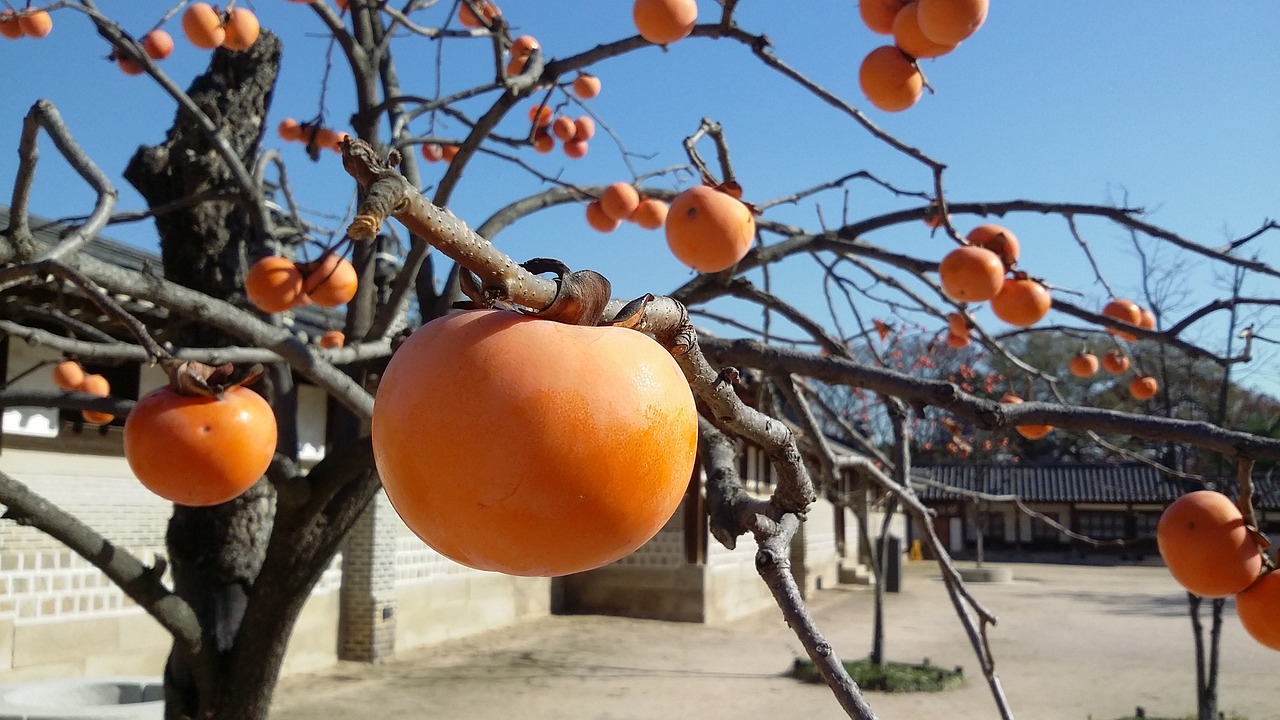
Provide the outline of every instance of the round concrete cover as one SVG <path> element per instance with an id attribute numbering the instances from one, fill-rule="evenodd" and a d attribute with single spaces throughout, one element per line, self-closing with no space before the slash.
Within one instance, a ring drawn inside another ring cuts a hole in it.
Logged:
<path id="1" fill-rule="evenodd" d="M 160 720 L 163 716 L 163 683 L 159 677 L 139 678 L 106 678 L 51 680 L 11 684 L 0 688 L 0 720 Z"/>

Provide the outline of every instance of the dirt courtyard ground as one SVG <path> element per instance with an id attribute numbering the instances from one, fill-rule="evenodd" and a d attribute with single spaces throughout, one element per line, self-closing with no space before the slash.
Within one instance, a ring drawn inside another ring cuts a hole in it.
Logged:
<path id="1" fill-rule="evenodd" d="M 561 616 L 402 654 L 394 662 L 375 667 L 343 663 L 324 673 L 288 678 L 280 684 L 272 716 L 275 720 L 400 719 L 648 720 L 656 718 L 831 719 L 845 717 L 824 686 L 801 684 L 783 675 L 803 649 L 774 609 L 723 627 L 593 616 Z M 1016 581 L 1006 585 L 974 585 L 974 592 L 1000 619 L 990 636 L 998 672 L 1016 717 L 1026 720 L 1110 720 L 1143 706 L 1150 716 L 1179 716 L 1195 710 L 1193 648 L 1185 598 L 1162 566 L 1012 564 Z M 964 667 L 968 680 L 962 689 L 933 694 L 867 695 L 878 717 L 887 720 L 962 720 L 999 717 L 934 564 L 913 563 L 907 566 L 901 594 L 887 596 L 886 646 L 889 659 Z M 1245 634 L 1228 603 L 1220 680 L 1220 709 L 1256 720 L 1280 720 L 1280 654 L 1257 645 Z M 820 626 L 841 657 L 866 656 L 870 645 L 872 591 L 864 586 L 821 590 L 810 603 Z"/>

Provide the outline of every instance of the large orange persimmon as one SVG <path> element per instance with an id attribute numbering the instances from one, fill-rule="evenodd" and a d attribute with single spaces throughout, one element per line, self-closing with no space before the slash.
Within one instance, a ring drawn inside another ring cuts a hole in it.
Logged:
<path id="1" fill-rule="evenodd" d="M 640 35 L 646 40 L 654 44 L 665 45 L 687 37 L 693 29 L 697 20 L 697 5 L 695 0 L 635 0 L 633 7 L 633 21 Z"/>
<path id="2" fill-rule="evenodd" d="M 277 428 L 271 407 L 262 397 L 250 390 L 237 386 L 224 391 L 221 398 L 181 394 L 164 385 L 140 398 L 127 417 L 124 430 L 124 452 L 131 469 L 144 486 L 156 494 L 175 503 L 190 506 L 209 506 L 229 501 L 244 492 L 264 474 L 276 450 Z"/>
<path id="3" fill-rule="evenodd" d="M 958 302 L 981 302 L 989 300 L 998 294 L 1004 282 L 1005 268 L 998 255 L 989 250 L 974 246 L 965 246 L 953 250 L 944 257 L 939 266 L 939 272 L 942 288 L 948 297 Z"/>
<path id="4" fill-rule="evenodd" d="M 631 329 L 566 325 L 502 310 L 455 313 L 422 326 L 395 352 L 379 384 L 372 421 L 373 455 L 387 496 L 408 527 L 438 552 L 469 567 L 527 576 L 558 576 L 599 567 L 625 556 L 651 538 L 670 519 L 690 480 L 696 452 L 697 417 L 692 395 L 678 365 L 656 341 Z"/>
<path id="5" fill-rule="evenodd" d="M 1245 589 L 1258 577 L 1262 566 L 1262 557 L 1258 546 L 1246 527 L 1242 513 L 1227 495 L 1209 490 L 1199 490 L 1181 496 L 1164 511 L 1157 525 L 1157 540 L 1159 551 L 1175 580 L 1189 592 L 1208 598 L 1228 597 Z"/>
<path id="6" fill-rule="evenodd" d="M 909 108 L 919 100 L 923 92 L 924 80 L 913 60 L 900 49 L 891 44 L 873 49 L 863 60 L 859 69 L 859 86 L 869 101 L 878 109 L 888 112 L 897 112 Z"/>
<path id="7" fill-rule="evenodd" d="M 1042 283 L 1027 277 L 1025 273 L 1015 273 L 1015 277 L 1005 280 L 997 294 L 991 301 L 991 308 L 995 315 L 1008 324 L 1020 327 L 1028 327 L 1038 322 L 1046 316 L 1052 303 L 1049 291 Z"/>
<path id="8" fill-rule="evenodd" d="M 1237 614 L 1244 628 L 1255 641 L 1271 649 L 1280 650 L 1280 572 L 1272 571 L 1260 577 L 1246 589 L 1237 594 L 1235 599 Z"/>
<path id="9" fill-rule="evenodd" d="M 706 273 L 723 271 L 738 263 L 748 252 L 755 237 L 755 221 L 752 212 L 743 202 L 727 193 L 709 186 L 702 185 L 685 190 L 674 199 L 669 207 L 665 225 L 667 244 L 677 259 L 697 271 Z"/>

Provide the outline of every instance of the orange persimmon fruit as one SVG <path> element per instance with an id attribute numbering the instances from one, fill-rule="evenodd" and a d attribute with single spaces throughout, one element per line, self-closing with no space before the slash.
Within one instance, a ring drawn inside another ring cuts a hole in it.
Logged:
<path id="1" fill-rule="evenodd" d="M 1242 513 L 1232 500 L 1222 493 L 1209 490 L 1197 490 L 1181 496 L 1167 507 L 1157 524 L 1156 536 L 1159 551 L 1174 579 L 1189 592 L 1208 598 L 1228 597 L 1244 590 L 1259 576 L 1262 565 L 1262 556 L 1258 546 L 1246 527 Z"/>
<path id="2" fill-rule="evenodd" d="M 99 374 L 86 374 L 84 378 L 76 390 L 80 392 L 100 397 L 106 397 L 110 395 L 110 383 L 105 377 Z M 114 418 L 111 413 L 85 410 L 81 413 L 85 422 L 101 425 L 109 424 Z"/>
<path id="3" fill-rule="evenodd" d="M 751 210 L 741 201 L 728 194 L 710 186 L 700 185 L 681 192 L 670 204 L 665 224 L 665 235 L 669 247 L 677 259 L 697 271 L 706 273 L 723 271 L 738 263 L 749 251 L 755 237 L 755 221 Z"/>
<path id="4" fill-rule="evenodd" d="M 292 118 L 286 118 L 279 123 L 277 129 L 280 138 L 288 142 L 294 142 L 302 140 L 303 134 L 303 129 L 296 119 Z"/>
<path id="5" fill-rule="evenodd" d="M 485 27 L 493 21 L 501 12 L 496 5 L 486 0 L 481 0 L 475 3 L 479 16 L 471 8 L 465 0 L 460 5 L 458 12 L 458 18 L 461 25 L 466 28 L 475 29 Z"/>
<path id="6" fill-rule="evenodd" d="M 147 56 L 154 60 L 163 60 L 172 54 L 174 47 L 173 37 L 167 32 L 161 29 L 156 29 L 148 32 L 141 38 L 141 44 Z"/>
<path id="7" fill-rule="evenodd" d="M 858 4 L 860 17 L 869 30 L 875 33 L 883 35 L 891 35 L 893 31 L 893 26 L 895 19 L 905 4 L 905 0 L 859 0 Z"/>
<path id="8" fill-rule="evenodd" d="M 947 54 L 956 48 L 957 44 L 943 44 L 937 43 L 925 36 L 920 30 L 918 20 L 918 2 L 913 0 L 900 9 L 894 19 L 891 28 L 895 45 L 908 55 L 916 59 L 934 58 Z"/>
<path id="9" fill-rule="evenodd" d="M 585 100 L 595 98 L 601 90 L 602 86 L 601 80 L 597 77 L 586 73 L 579 73 L 572 83 L 572 89 L 574 94 L 579 98 Z"/>
<path id="10" fill-rule="evenodd" d="M 615 230 L 620 226 L 621 221 L 608 215 L 603 208 L 600 200 L 595 200 L 587 205 L 585 213 L 588 225 L 599 232 L 607 233 Z"/>
<path id="11" fill-rule="evenodd" d="M 267 256 L 254 263 L 246 274 L 245 283 L 245 292 L 250 302 L 261 311 L 271 313 L 277 313 L 305 303 L 306 297 L 303 292 L 303 275 L 293 261 L 279 256 Z"/>
<path id="12" fill-rule="evenodd" d="M 1100 365 L 1099 360 L 1096 355 L 1085 351 L 1081 351 L 1071 358 L 1068 364 L 1068 368 L 1072 375 L 1079 378 L 1085 378 L 1093 376 L 1098 372 Z"/>
<path id="13" fill-rule="evenodd" d="M 1235 596 L 1236 611 L 1242 625 L 1253 639 L 1264 646 L 1274 650 L 1280 650 L 1280 572 L 1272 571 L 1261 576 L 1248 587 Z"/>
<path id="14" fill-rule="evenodd" d="M 559 576 L 600 567 L 624 557 L 653 537 L 667 523 L 684 495 L 696 460 L 697 412 L 687 382 L 671 355 L 650 337 L 636 331 L 613 327 L 575 326 L 500 310 L 458 312 L 425 324 L 394 353 L 379 383 L 372 419 L 373 456 L 388 499 L 409 528 L 436 551 L 469 567 L 524 576 Z"/>
<path id="15" fill-rule="evenodd" d="M 24 35 L 34 38 L 44 38 L 52 32 L 53 24 L 51 15 L 46 10 L 23 11 L 19 16 L 19 23 Z"/>
<path id="16" fill-rule="evenodd" d="M 536 129 L 533 139 L 533 144 L 536 152 L 543 154 L 550 153 L 554 148 L 555 144 L 554 137 L 545 127 Z"/>
<path id="17" fill-rule="evenodd" d="M 939 266 L 939 272 L 942 288 L 946 295 L 957 302 L 983 302 L 996 296 L 1004 282 L 1005 268 L 1000 258 L 994 252 L 975 246 L 965 246 L 953 250 L 944 257 Z"/>
<path id="18" fill-rule="evenodd" d="M 986 224 L 975 227 L 965 238 L 972 244 L 990 250 L 998 255 L 1007 268 L 1012 268 L 1016 263 L 1019 257 L 1020 249 L 1016 236 L 1005 227 L 994 224 Z"/>
<path id="19" fill-rule="evenodd" d="M 138 62 L 127 57 L 117 49 L 113 49 L 112 56 L 118 66 L 126 75 L 135 76 L 142 74 L 144 70 L 143 66 Z"/>
<path id="20" fill-rule="evenodd" d="M 1148 330 L 1156 330 L 1156 319 L 1152 311 L 1144 307 L 1140 307 L 1140 318 L 1138 323 L 1139 327 Z"/>
<path id="21" fill-rule="evenodd" d="M 668 206 L 664 201 L 653 198 L 648 198 L 640 201 L 636 209 L 631 215 L 629 219 L 645 229 L 654 230 L 664 226 L 669 210 Z"/>
<path id="22" fill-rule="evenodd" d="M 989 7 L 989 0 L 919 0 L 918 21 L 921 32 L 933 42 L 945 45 L 956 45 L 973 35 L 985 21 Z"/>
<path id="23" fill-rule="evenodd" d="M 1158 391 L 1158 383 L 1152 376 L 1142 376 L 1134 378 L 1130 383 L 1129 388 L 1130 393 L 1135 399 L 1142 400 L 1146 400 L 1150 399 L 1156 395 Z"/>
<path id="24" fill-rule="evenodd" d="M 1108 302 L 1100 312 L 1103 316 L 1136 326 L 1142 322 L 1141 307 L 1132 301 L 1120 298 L 1115 298 Z M 1134 335 L 1108 326 L 1107 331 L 1131 342 L 1137 340 Z"/>
<path id="25" fill-rule="evenodd" d="M 80 364 L 73 360 L 66 360 L 56 364 L 52 371 L 52 378 L 55 386 L 64 391 L 73 391 L 78 389 L 86 378 L 86 374 Z"/>
<path id="26" fill-rule="evenodd" d="M 331 251 L 325 253 L 318 259 L 299 267 L 303 275 L 303 292 L 312 302 L 324 307 L 336 307 L 348 303 L 355 295 L 358 285 L 358 277 L 353 265 L 343 257 Z"/>
<path id="27" fill-rule="evenodd" d="M 521 35 L 513 40 L 509 50 L 512 57 L 522 56 L 526 57 L 535 50 L 540 49 L 540 45 L 536 38 L 531 35 Z"/>
<path id="28" fill-rule="evenodd" d="M 697 20 L 697 5 L 695 0 L 635 0 L 633 7 L 633 21 L 639 33 L 645 40 L 658 45 L 665 45 L 682 39 L 690 34 Z"/>
<path id="29" fill-rule="evenodd" d="M 345 342 L 345 335 L 342 331 L 336 330 L 326 330 L 318 339 L 317 344 L 323 348 L 340 348 L 344 346 Z"/>
<path id="30" fill-rule="evenodd" d="M 886 45 L 872 50 L 863 60 L 859 69 L 859 85 L 867 99 L 876 107 L 887 112 L 896 112 L 908 109 L 920 99 L 924 87 L 923 77 L 912 59 L 896 46 Z"/>
<path id="31" fill-rule="evenodd" d="M 557 118 L 552 122 L 551 131 L 555 137 L 564 142 L 568 142 L 574 140 L 576 135 L 577 129 L 575 121 L 568 117 L 562 116 Z"/>
<path id="32" fill-rule="evenodd" d="M 585 139 L 577 139 L 562 143 L 562 149 L 565 155 L 572 159 L 579 159 L 585 156 L 589 149 L 589 142 Z"/>
<path id="33" fill-rule="evenodd" d="M 187 7 L 183 14 L 181 23 L 184 34 L 190 42 L 198 48 L 207 49 L 212 49 L 221 45 L 225 39 L 226 33 L 218 12 L 209 3 L 197 2 Z"/>
<path id="34" fill-rule="evenodd" d="M 1030 440 L 1038 440 L 1043 438 L 1050 434 L 1054 429 L 1052 425 L 1019 425 L 1014 427 L 1017 433 Z M 1007 393 L 1001 397 L 1000 402 L 1008 404 L 1019 404 L 1024 402 L 1021 397 L 1011 393 Z"/>
<path id="35" fill-rule="evenodd" d="M 1008 324 L 1018 327 L 1028 327 L 1038 322 L 1046 316 L 1052 303 L 1049 291 L 1042 283 L 1026 277 L 1025 273 L 1016 273 L 1014 278 L 1005 279 L 998 293 L 991 300 L 991 309 L 996 316 Z"/>
<path id="36" fill-rule="evenodd" d="M 437 143 L 424 143 L 421 147 L 421 153 L 423 157 L 427 162 L 436 163 L 443 159 L 444 153 L 442 146 Z"/>
<path id="37" fill-rule="evenodd" d="M 251 390 L 237 386 L 224 391 L 220 398 L 180 394 L 166 385 L 144 395 L 127 416 L 124 429 L 124 452 L 131 469 L 144 486 L 161 497 L 184 506 L 208 506 L 224 503 L 240 495 L 263 476 L 276 450 L 277 428 L 272 409 L 263 398 Z"/>
<path id="38" fill-rule="evenodd" d="M 1110 351 L 1103 357 L 1102 366 L 1109 372 L 1113 374 L 1119 374 L 1125 372 L 1128 368 L 1130 364 L 1129 357 L 1118 351 Z"/>
<path id="39" fill-rule="evenodd" d="M 256 41 L 260 33 L 260 24 L 256 16 L 252 11 L 242 7 L 235 7 L 229 13 L 228 19 L 224 25 L 224 39 L 220 46 L 233 51 L 245 51 Z"/>
<path id="40" fill-rule="evenodd" d="M 19 15 L 13 11 L 7 9 L 0 12 L 0 36 L 10 39 L 21 39 L 25 34 L 22 28 Z"/>
<path id="41" fill-rule="evenodd" d="M 528 119 L 538 127 L 546 127 L 552 124 L 554 116 L 554 111 L 549 107 L 545 105 L 535 105 L 528 110 Z"/>
<path id="42" fill-rule="evenodd" d="M 602 210 L 609 217 L 615 220 L 624 220 L 631 216 L 638 206 L 640 201 L 639 194 L 633 186 L 624 182 L 616 182 L 606 188 L 599 199 Z"/>

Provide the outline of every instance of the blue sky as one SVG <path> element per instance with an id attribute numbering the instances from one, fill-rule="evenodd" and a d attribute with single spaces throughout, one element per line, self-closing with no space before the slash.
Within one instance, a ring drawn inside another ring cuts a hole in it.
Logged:
<path id="1" fill-rule="evenodd" d="M 866 112 L 881 127 L 947 164 L 946 185 L 951 201 L 1027 199 L 1098 203 L 1121 198 L 1152 211 L 1150 220 L 1203 244 L 1219 244 L 1280 216 L 1280 98 L 1280 47 L 1271 35 L 1280 24 L 1280 3 L 1222 3 L 1212 9 L 1148 2 L 995 2 L 984 28 L 950 55 L 923 63 L 936 92 L 905 113 L 888 114 L 868 107 L 857 89 L 857 65 L 867 52 L 886 41 L 860 25 L 855 2 L 778 3 L 740 2 L 739 24 L 770 36 L 779 57 Z M 663 50 L 653 47 L 596 65 L 605 89 L 590 107 L 623 140 L 638 173 L 684 163 L 681 141 L 707 116 L 724 124 L 747 200 L 762 202 L 861 169 L 909 190 L 930 189 L 927 169 L 878 143 L 857 125 L 761 66 L 742 45 L 692 38 Z M 7 69 L 0 113 L 0 177 L 13 178 L 22 116 L 38 97 L 53 99 L 79 141 L 121 189 L 121 210 L 143 206 L 119 174 L 137 145 L 160 143 L 173 117 L 174 104 L 146 78 L 126 77 L 104 59 L 109 49 L 78 12 L 57 11 L 53 35 L 43 40 L 0 41 L 0 66 Z M 605 236 L 587 228 L 580 207 L 562 207 L 518 224 L 497 239 L 517 259 L 548 254 L 607 274 L 621 297 L 669 291 L 692 276 L 668 254 L 661 235 L 629 226 Z M 591 0 L 507 0 L 500 5 L 516 29 L 536 35 L 550 56 L 565 56 L 633 33 L 628 3 Z M 282 0 L 259 0 L 251 6 L 285 41 L 284 68 L 270 121 L 314 115 L 327 45 L 309 8 Z M 1021 214 L 1002 221 L 1023 240 L 1023 269 L 1083 294 L 1077 301 L 1102 303 L 1104 294 L 1062 220 Z M 453 203 L 453 210 L 475 226 L 507 202 L 545 187 L 505 162 L 482 157 L 468 168 Z M 265 143 L 283 150 L 301 204 L 341 216 L 350 202 L 353 186 L 332 153 L 311 164 L 297 145 L 284 147 L 271 133 Z M 93 197 L 44 140 L 32 210 L 52 218 L 86 213 Z M 631 179 L 619 147 L 601 132 L 584 160 L 524 154 L 541 171 L 586 185 Z M 1136 295 L 1140 280 L 1127 234 L 1104 223 L 1080 224 L 1116 292 Z M 450 41 L 443 50 L 446 89 L 491 78 L 486 41 Z M 431 96 L 435 87 L 435 44 L 407 38 L 396 45 L 405 90 Z M 820 280 L 811 261 L 797 258 L 772 276 L 774 290 L 821 316 Z M 816 228 L 819 208 L 830 225 L 840 219 L 843 197 L 835 192 L 769 211 L 767 218 Z M 949 245 L 914 224 L 883 230 L 868 238 L 907 253 L 940 258 Z M 103 0 L 100 8 L 139 35 L 160 18 L 168 4 Z M 855 219 L 914 204 L 862 182 L 850 186 L 850 216 Z M 183 87 L 207 63 L 207 54 L 178 39 L 176 54 L 162 66 Z M 1193 260 L 1185 269 L 1186 305 L 1222 296 L 1214 276 Z M 1280 395 L 1280 369 L 1257 361 L 1242 372 L 1249 383 Z M 154 228 L 141 223 L 109 229 L 109 236 L 154 248 Z M 350 82 L 337 79 L 328 94 L 329 118 L 338 126 L 351 109 L 343 94 Z M 1280 266 L 1275 234 L 1253 245 L 1263 259 Z M 449 2 L 417 16 L 424 25 L 441 22 Z M 1276 281 L 1253 279 L 1252 294 L 1276 295 Z M 1221 330 L 1207 324 L 1196 331 L 1216 342 Z M 713 17 L 719 6 L 700 0 L 703 18 Z M 962 233 L 981 219 L 956 218 Z M 515 133 L 522 110 L 503 128 Z M 440 132 L 462 132 L 456 125 L 440 124 Z M 428 183 L 443 170 L 428 165 Z M 0 184 L 6 202 L 12 180 Z M 176 18 L 166 28 L 179 36 Z"/>

